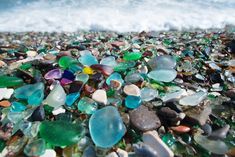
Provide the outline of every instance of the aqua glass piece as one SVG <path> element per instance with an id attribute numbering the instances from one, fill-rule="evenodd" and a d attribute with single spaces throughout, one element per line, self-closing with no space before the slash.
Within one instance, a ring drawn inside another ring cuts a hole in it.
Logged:
<path id="1" fill-rule="evenodd" d="M 148 77 L 156 81 L 165 82 L 169 82 L 173 81 L 176 77 L 177 75 L 177 71 L 176 71 L 173 69 L 159 69 L 152 71 L 149 73 L 148 72 Z"/>
<path id="2" fill-rule="evenodd" d="M 127 62 L 122 62 L 118 63 L 114 68 L 114 71 L 118 72 L 122 72 L 125 71 L 130 68 L 134 67 L 136 63 L 135 61 L 131 61 Z"/>
<path id="3" fill-rule="evenodd" d="M 128 95 L 125 99 L 125 106 L 128 108 L 133 109 L 138 108 L 141 104 L 141 98 L 137 96 Z"/>
<path id="4" fill-rule="evenodd" d="M 76 60 L 69 56 L 64 56 L 60 58 L 58 64 L 59 62 L 59 65 L 60 67 L 65 69 L 69 67 L 70 65 L 78 63 Z"/>
<path id="5" fill-rule="evenodd" d="M 172 134 L 168 133 L 162 136 L 162 138 L 163 142 L 169 146 L 170 147 L 175 144 L 176 140 L 174 136 Z"/>
<path id="6" fill-rule="evenodd" d="M 76 81 L 80 81 L 84 83 L 85 84 L 89 79 L 89 75 L 88 74 L 84 74 L 80 73 L 82 74 L 77 74 L 75 79 Z"/>
<path id="7" fill-rule="evenodd" d="M 121 75 L 119 73 L 115 72 L 116 73 L 111 74 L 106 80 L 107 85 L 110 85 L 111 81 L 111 80 L 115 80 L 121 83 L 122 85 L 124 82 L 124 80 L 123 80 Z"/>
<path id="8" fill-rule="evenodd" d="M 126 128 L 118 111 L 116 107 L 110 106 L 108 106 L 98 110 L 90 117 L 89 122 L 89 129 L 91 137 L 96 146 L 103 148 L 109 148 L 113 146 L 121 140 L 121 139 L 124 135 L 126 131 Z"/>
<path id="9" fill-rule="evenodd" d="M 14 96 L 18 99 L 28 99 L 35 91 L 39 90 L 44 91 L 44 84 L 41 82 L 38 83 L 26 85 L 18 88 L 14 91 Z"/>
<path id="10" fill-rule="evenodd" d="M 83 55 L 78 59 L 80 63 L 84 65 L 85 66 L 90 66 L 94 64 L 98 64 L 98 62 L 95 56 L 94 56 L 90 54 L 85 54 Z"/>
<path id="11" fill-rule="evenodd" d="M 81 125 L 76 123 L 72 123 L 67 121 L 57 120 L 59 121 L 43 121 L 40 126 L 40 136 L 49 144 L 56 146 L 67 146 L 75 144 L 85 135 L 85 130 Z"/>
<path id="12" fill-rule="evenodd" d="M 65 102 L 67 106 L 72 106 L 73 103 L 80 97 L 80 93 L 71 93 L 67 95 L 66 98 L 66 102 Z"/>
<path id="13" fill-rule="evenodd" d="M 153 69 L 173 69 L 176 65 L 176 61 L 174 57 L 169 55 L 160 55 L 162 56 L 157 56 L 148 61 L 149 66 Z"/>
<path id="14" fill-rule="evenodd" d="M 32 137 L 36 137 L 38 133 L 40 124 L 39 122 L 35 122 L 21 121 L 19 125 L 19 129 L 22 131 L 25 136 L 32 138 Z"/>
<path id="15" fill-rule="evenodd" d="M 23 112 L 8 112 L 7 117 L 11 122 L 15 124 L 22 120 L 23 119 L 25 115 L 24 116 Z"/>
<path id="16" fill-rule="evenodd" d="M 13 112 L 21 112 L 25 110 L 26 108 L 27 107 L 23 104 L 19 102 L 12 102 L 11 107 L 10 111 L 11 110 Z"/>
<path id="17" fill-rule="evenodd" d="M 28 156 L 39 156 L 44 154 L 45 153 L 46 145 L 45 141 L 42 139 L 38 139 L 34 140 L 27 144 L 24 149 L 24 153 Z"/>
<path id="18" fill-rule="evenodd" d="M 35 105 L 40 105 L 42 102 L 44 98 L 44 91 L 42 90 L 36 90 L 28 99 L 28 104 Z"/>
<path id="19" fill-rule="evenodd" d="M 87 114 L 92 114 L 97 110 L 98 106 L 98 105 L 94 100 L 87 97 L 82 97 L 78 103 L 77 106 L 79 111 L 83 112 Z"/>
<path id="20" fill-rule="evenodd" d="M 158 96 L 158 91 L 154 89 L 146 87 L 145 87 L 141 89 L 141 100 L 144 101 L 150 101 L 154 99 Z"/>
<path id="21" fill-rule="evenodd" d="M 117 63 L 114 56 L 107 56 L 109 57 L 102 58 L 100 62 L 100 64 L 105 65 L 112 67 L 114 67 L 118 64 Z"/>

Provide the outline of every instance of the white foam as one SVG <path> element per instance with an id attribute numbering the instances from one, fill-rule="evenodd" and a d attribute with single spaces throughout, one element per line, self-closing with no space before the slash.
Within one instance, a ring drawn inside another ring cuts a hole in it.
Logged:
<path id="1" fill-rule="evenodd" d="M 235 25 L 235 0 L 163 0 L 117 0 L 119 1 L 111 0 L 56 0 L 49 2 L 45 0 L 33 1 L 24 5 L 20 3 L 17 8 L 7 9 L 0 12 L 0 31 L 50 31 L 48 32 L 57 31 L 67 31 L 71 32 L 79 30 L 107 30 L 123 32 L 134 31 L 141 31 L 143 30 L 148 31 L 153 30 L 157 31 L 161 30 L 178 29 L 178 30 L 200 28 L 204 29 L 211 28 L 221 28 L 228 24 Z"/>

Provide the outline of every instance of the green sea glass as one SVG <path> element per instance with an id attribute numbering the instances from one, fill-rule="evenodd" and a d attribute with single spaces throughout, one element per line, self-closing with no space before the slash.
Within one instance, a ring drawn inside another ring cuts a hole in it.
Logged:
<path id="1" fill-rule="evenodd" d="M 6 76 L 4 75 L 5 76 L 0 76 L 0 87 L 13 87 L 23 85 L 23 83 L 24 83 L 22 79 L 17 77 Z"/>

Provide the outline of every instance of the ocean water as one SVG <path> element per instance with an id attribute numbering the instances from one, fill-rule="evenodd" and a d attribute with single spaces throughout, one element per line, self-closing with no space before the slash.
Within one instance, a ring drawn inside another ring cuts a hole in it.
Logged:
<path id="1" fill-rule="evenodd" d="M 145 30 L 146 31 L 156 31 L 176 29 L 178 30 L 191 29 L 195 29 L 222 28 L 227 25 L 235 25 L 235 0 L 0 0 L 0 31 L 20 32 L 23 31 L 47 31 L 49 32 L 58 31 L 56 32 L 65 31 L 71 32 L 81 30 L 103 30 L 123 32 L 135 31 L 137 32 Z"/>

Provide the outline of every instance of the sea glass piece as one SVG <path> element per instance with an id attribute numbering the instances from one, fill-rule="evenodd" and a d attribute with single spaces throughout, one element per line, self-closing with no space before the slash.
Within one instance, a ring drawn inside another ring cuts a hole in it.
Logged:
<path id="1" fill-rule="evenodd" d="M 139 96 L 135 96 L 129 95 L 125 98 L 125 106 L 128 108 L 133 109 L 138 108 L 141 104 L 141 98 Z"/>
<path id="2" fill-rule="evenodd" d="M 18 86 L 23 85 L 24 82 L 23 81 L 21 78 L 8 76 L 2 75 L 4 76 L 0 76 L 0 87 L 14 87 Z"/>
<path id="3" fill-rule="evenodd" d="M 72 106 L 73 103 L 79 98 L 80 94 L 81 93 L 71 93 L 67 95 L 66 98 L 66 105 L 68 106 Z"/>
<path id="4" fill-rule="evenodd" d="M 173 81 L 176 77 L 177 76 L 177 72 L 173 69 L 158 69 L 153 71 L 152 70 L 149 74 L 148 72 L 148 77 L 156 81 L 165 82 L 169 82 Z"/>
<path id="5" fill-rule="evenodd" d="M 94 56 L 90 54 L 86 54 L 82 55 L 79 59 L 78 57 L 79 62 L 85 66 L 90 66 L 94 64 L 98 64 L 98 62 L 95 56 Z"/>
<path id="6" fill-rule="evenodd" d="M 96 111 L 98 107 L 97 103 L 93 100 L 87 97 L 82 97 L 78 103 L 77 106 L 78 106 L 78 110 L 87 114 L 92 114 Z"/>

